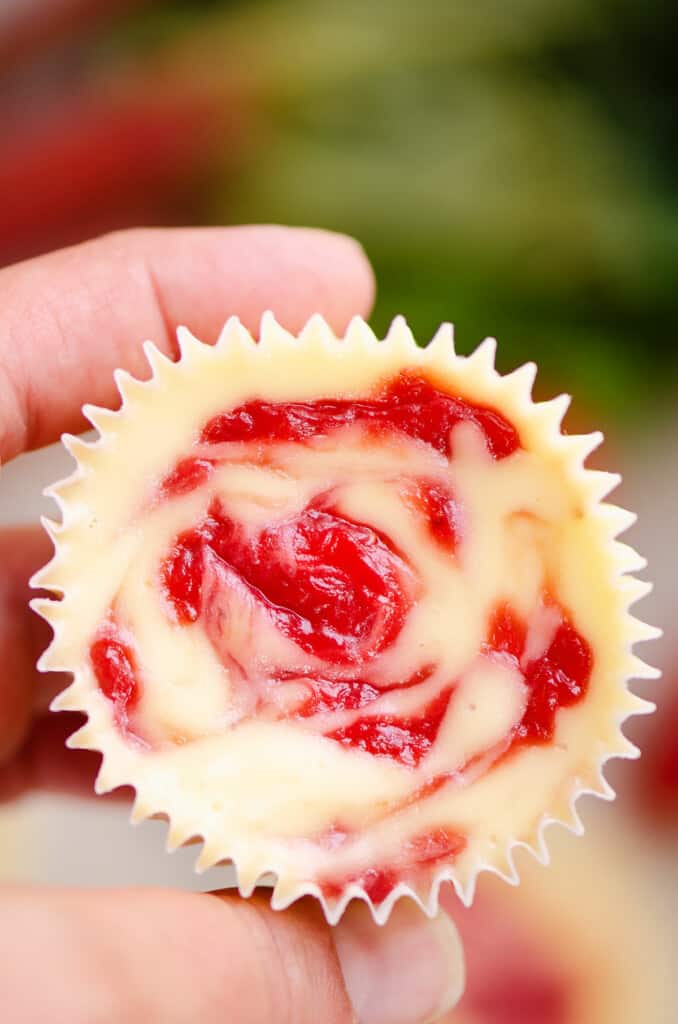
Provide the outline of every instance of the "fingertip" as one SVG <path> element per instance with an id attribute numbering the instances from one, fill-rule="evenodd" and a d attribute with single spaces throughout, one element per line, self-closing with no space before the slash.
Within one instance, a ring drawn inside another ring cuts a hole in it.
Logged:
<path id="1" fill-rule="evenodd" d="M 298 333 L 313 314 L 321 313 L 336 333 L 342 335 L 353 315 L 368 316 L 374 303 L 375 279 L 370 262 L 362 245 L 352 236 L 320 228 L 253 224 L 224 230 L 221 257 L 224 268 L 228 268 L 238 300 L 231 309 L 254 334 L 258 331 L 260 318 L 264 308 L 270 308 L 280 323 L 292 333 Z M 260 282 L 255 293 L 248 291 L 247 280 Z M 234 276 L 235 248 L 239 256 L 238 276 Z"/>
<path id="2" fill-rule="evenodd" d="M 260 1002 L 258 1008 L 262 1021 L 272 1019 L 270 1008 L 275 1007 L 279 1015 L 275 1019 L 289 1019 L 301 1024 L 322 1020 L 324 1024 L 341 1024 L 354 1019 L 335 945 L 332 928 L 328 925 L 318 902 L 310 896 L 298 901 L 282 912 L 270 908 L 270 891 L 260 889 L 247 899 L 240 897 L 236 889 L 211 893 L 229 914 L 227 932 L 231 935 L 241 931 L 252 947 L 262 952 L 258 965 Z"/>
<path id="3" fill-rule="evenodd" d="M 0 912 L 5 926 L 0 935 L 0 983 L 11 1020 L 119 1021 L 137 1024 L 148 1021 L 198 1021 L 209 1024 L 230 1020 L 263 1024 L 282 1020 L 303 1024 L 345 1024 L 352 1016 L 328 929 L 308 907 L 282 914 L 273 912 L 263 898 L 246 901 L 238 898 L 160 889 L 90 890 L 15 889 L 0 893 Z M 25 984 L 36 962 L 42 966 L 40 987 Z"/>
<path id="4" fill-rule="evenodd" d="M 374 297 L 374 276 L 363 248 L 351 237 L 321 229 L 264 225 L 238 227 L 134 229 L 116 233 L 0 271 L 0 303 L 6 311 L 6 338 L 25 337 L 31 341 L 19 350 L 0 347 L 2 405 L 7 414 L 0 418 L 0 453 L 6 461 L 24 449 L 44 445 L 64 431 L 81 431 L 85 426 L 81 412 L 83 402 L 106 406 L 117 400 L 111 375 L 117 367 L 142 377 L 148 370 L 140 343 L 150 337 L 162 351 L 176 357 L 176 326 L 184 323 L 202 342 L 215 342 L 227 318 L 236 315 L 251 332 L 257 333 L 263 312 L 270 309 L 284 327 L 296 334 L 316 312 L 322 314 L 337 334 L 342 334 L 353 315 L 368 316 Z"/>
<path id="5" fill-rule="evenodd" d="M 334 277 L 333 286 L 336 290 L 337 308 L 329 311 L 327 318 L 338 333 L 344 331 L 353 315 L 368 317 L 373 307 L 376 291 L 376 282 L 373 268 L 363 245 L 354 236 L 319 228 L 293 228 L 301 245 L 308 248 L 309 257 L 316 266 L 324 266 L 331 271 Z"/>
<path id="6" fill-rule="evenodd" d="M 368 908 L 356 900 L 350 905 L 335 930 L 335 941 L 348 994 L 361 1024 L 426 1024 L 440 1019 L 454 1007 L 463 993 L 465 975 L 463 950 L 458 932 L 451 919 L 443 911 L 431 920 L 413 901 L 404 899 L 397 902 L 384 926 L 376 926 Z"/>

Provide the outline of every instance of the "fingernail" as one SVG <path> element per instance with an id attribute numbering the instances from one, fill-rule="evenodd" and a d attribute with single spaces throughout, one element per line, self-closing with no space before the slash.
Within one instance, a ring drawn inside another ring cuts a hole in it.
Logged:
<path id="1" fill-rule="evenodd" d="M 354 1011 L 357 1024 L 432 1024 L 455 1005 L 464 990 L 464 963 L 462 946 L 457 930 L 448 916 L 442 912 L 433 920 L 426 917 L 418 906 L 409 900 L 401 900 L 396 905 L 384 927 L 375 924 L 365 904 L 354 900 L 334 930 L 335 943 L 348 994 Z"/>

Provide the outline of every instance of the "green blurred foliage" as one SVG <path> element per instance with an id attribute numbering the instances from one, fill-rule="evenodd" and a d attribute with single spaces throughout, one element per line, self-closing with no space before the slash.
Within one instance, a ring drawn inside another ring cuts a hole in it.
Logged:
<path id="1" fill-rule="evenodd" d="M 469 351 L 486 333 L 499 336 L 502 369 L 533 357 L 544 367 L 546 386 L 575 390 L 586 407 L 604 407 L 621 425 L 672 400 L 678 371 L 673 338 L 678 323 L 674 279 L 678 241 L 678 206 L 673 171 L 677 147 L 671 127 L 677 86 L 671 50 L 671 13 L 652 0 L 641 5 L 623 0 L 462 0 L 413 4 L 407 0 L 299 0 L 295 2 L 195 3 L 160 4 L 127 25 L 127 43 L 133 47 L 154 45 L 178 52 L 187 64 L 239 82 L 251 112 L 249 157 L 237 181 L 220 187 L 218 178 L 203 207 L 204 218 L 231 222 L 247 220 L 313 224 L 353 233 L 363 242 L 376 268 L 380 293 L 372 322 L 380 333 L 396 313 L 404 312 L 420 341 L 428 340 L 441 320 L 454 320 L 459 350 Z"/>

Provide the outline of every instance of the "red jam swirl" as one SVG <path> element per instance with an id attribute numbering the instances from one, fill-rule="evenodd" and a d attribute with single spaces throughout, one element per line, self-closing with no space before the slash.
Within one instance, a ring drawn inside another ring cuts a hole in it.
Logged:
<path id="1" fill-rule="evenodd" d="M 424 666 L 404 681 L 394 681 L 376 686 L 366 680 L 341 677 L 333 678 L 314 675 L 301 676 L 297 673 L 278 673 L 275 678 L 281 682 L 293 680 L 297 683 L 308 687 L 308 696 L 295 709 L 294 716 L 300 718 L 336 711 L 360 710 L 391 690 L 407 690 L 424 682 L 432 675 L 432 666 Z"/>
<path id="2" fill-rule="evenodd" d="M 387 757 L 409 767 L 416 767 L 431 749 L 435 741 L 450 700 L 452 689 L 448 688 L 439 694 L 417 715 L 405 717 L 386 715 L 360 718 L 351 725 L 326 734 L 343 745 L 353 747 L 373 755 Z"/>
<path id="3" fill-rule="evenodd" d="M 165 499 L 177 497 L 191 492 L 205 483 L 209 478 L 214 468 L 214 463 L 210 460 L 191 457 L 181 459 L 164 480 L 160 489 L 160 498 Z"/>
<path id="4" fill-rule="evenodd" d="M 511 658 L 523 674 L 528 693 L 527 706 L 513 738 L 513 746 L 549 742 L 554 735 L 556 715 L 559 709 L 577 704 L 586 695 L 593 666 L 593 655 L 589 644 L 564 615 L 547 648 L 540 656 L 525 663 L 527 628 L 510 606 L 502 604 L 495 610 L 488 633 L 487 650 Z"/>
<path id="5" fill-rule="evenodd" d="M 460 423 L 469 422 L 478 427 L 484 435 L 490 454 L 497 459 L 507 457 L 520 447 L 519 435 L 514 426 L 497 411 L 442 392 L 424 378 L 411 374 L 402 374 L 373 399 L 328 399 L 305 402 L 272 403 L 256 399 L 212 418 L 202 432 L 201 441 L 208 444 L 231 442 L 304 442 L 351 425 L 360 424 L 382 433 L 400 432 L 431 447 L 448 457 L 451 453 L 451 430 Z"/>
<path id="6" fill-rule="evenodd" d="M 349 884 L 357 884 L 376 905 L 382 902 L 400 882 L 405 881 L 416 884 L 416 873 L 444 862 L 448 864 L 463 852 L 467 844 L 466 837 L 446 827 L 439 827 L 405 840 L 395 861 L 389 864 L 369 867 L 359 872 L 337 879 L 322 879 L 319 886 L 327 899 L 338 899 Z M 328 847 L 333 848 L 350 839 L 350 835 L 334 829 L 328 833 Z"/>
<path id="7" fill-rule="evenodd" d="M 405 715 L 371 712 L 369 706 L 390 690 L 423 685 L 436 669 L 428 665 L 406 681 L 370 678 L 369 667 L 396 642 L 417 599 L 418 575 L 388 537 L 367 523 L 353 521 L 319 497 L 299 514 L 254 533 L 228 516 L 216 498 L 203 519 L 176 539 L 159 570 L 168 615 L 180 627 L 192 627 L 206 614 L 205 602 L 219 600 L 212 586 L 206 598 L 205 579 L 215 565 L 227 568 L 263 610 L 276 630 L 324 668 L 290 672 L 270 668 L 270 683 L 283 686 L 291 677 L 302 695 L 288 715 L 300 719 L 333 712 L 367 710 L 348 724 L 325 732 L 328 739 L 375 757 L 384 757 L 410 768 L 418 767 L 432 748 L 457 683 L 449 679 L 433 697 L 428 690 L 418 712 Z M 445 393 L 424 378 L 404 373 L 372 398 L 278 403 L 254 400 L 216 416 L 204 427 L 199 441 L 203 455 L 183 457 L 160 485 L 157 500 L 174 500 L 205 484 L 225 455 L 215 447 L 213 457 L 204 457 L 205 448 L 238 442 L 305 444 L 354 424 L 375 438 L 404 435 L 450 458 L 453 427 L 468 422 L 480 430 L 494 460 L 506 459 L 521 446 L 516 428 L 497 411 Z M 593 663 L 591 648 L 564 614 L 547 648 L 539 657 L 525 663 L 527 627 L 507 605 L 500 605 L 489 622 L 483 654 L 511 659 L 525 680 L 529 697 L 522 720 L 509 740 L 512 746 L 545 743 L 553 737 L 557 711 L 581 700 L 587 690 Z M 399 486 L 403 502 L 420 516 L 443 557 L 453 557 L 464 538 L 463 510 L 450 490 L 438 480 L 404 476 Z M 103 633 L 92 642 L 90 662 L 102 693 L 114 704 L 116 721 L 124 731 L 139 700 L 140 684 L 133 651 L 117 637 Z"/>
<path id="8" fill-rule="evenodd" d="M 462 516 L 460 506 L 449 489 L 436 480 L 418 479 L 404 481 L 401 490 L 402 496 L 406 504 L 416 508 L 426 523 L 431 536 L 440 547 L 453 553 L 460 542 L 462 535 Z"/>
<path id="9" fill-rule="evenodd" d="M 122 733 L 128 737 L 135 737 L 132 721 L 140 696 L 136 660 L 133 650 L 121 637 L 113 621 L 107 623 L 90 647 L 90 661 L 100 690 L 113 705 L 115 722 Z"/>
<path id="10" fill-rule="evenodd" d="M 208 551 L 232 568 L 265 605 L 278 630 L 306 652 L 334 665 L 361 664 L 369 661 L 395 641 L 413 602 L 407 583 L 411 574 L 401 557 L 368 525 L 352 522 L 331 509 L 308 508 L 297 517 L 263 530 L 252 540 L 237 523 L 227 517 L 215 501 L 205 521 L 180 536 L 160 572 L 165 593 L 177 621 L 184 625 L 198 620 L 202 609 L 202 583 Z"/>

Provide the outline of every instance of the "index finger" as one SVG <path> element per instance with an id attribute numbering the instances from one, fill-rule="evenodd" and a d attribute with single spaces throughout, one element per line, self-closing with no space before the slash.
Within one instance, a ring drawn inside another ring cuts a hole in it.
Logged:
<path id="1" fill-rule="evenodd" d="M 150 338 L 166 353 L 175 354 L 175 327 L 182 322 L 204 341 L 213 341 L 229 315 L 237 315 L 250 330 L 256 331 L 262 313 L 270 308 L 285 327 L 296 332 L 315 311 L 321 313 L 340 332 L 353 314 L 367 315 L 372 304 L 374 287 L 371 269 L 362 249 L 348 237 L 318 230 L 267 226 L 232 228 L 151 230 L 144 229 L 122 232 L 0 270 L 0 461 L 6 461 L 24 450 L 45 445 L 65 431 L 78 432 L 87 426 L 80 409 L 83 403 L 110 405 L 116 400 L 112 371 L 119 366 L 140 377 L 148 373 L 140 342 Z"/>

